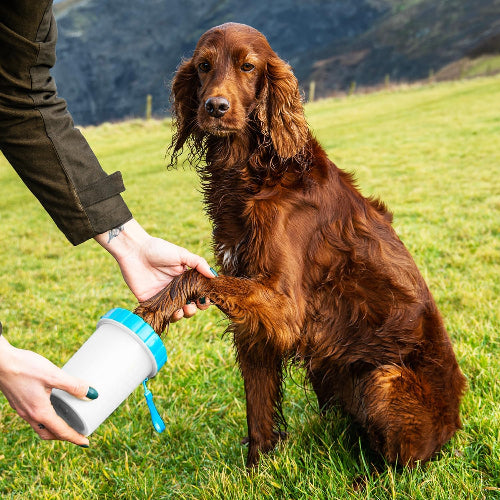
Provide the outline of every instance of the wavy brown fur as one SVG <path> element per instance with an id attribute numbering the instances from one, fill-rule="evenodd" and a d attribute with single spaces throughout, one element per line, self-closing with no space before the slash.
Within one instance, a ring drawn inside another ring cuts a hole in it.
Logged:
<path id="1" fill-rule="evenodd" d="M 416 265 L 391 226 L 392 216 L 381 201 L 363 198 L 350 175 L 337 168 L 309 132 L 304 116 L 297 83 L 289 67 L 273 52 L 263 35 L 246 25 L 228 24 L 214 28 L 202 35 L 192 58 L 182 63 L 173 82 L 174 111 L 177 128 L 172 144 L 173 164 L 187 143 L 192 157 L 203 157 L 207 164 L 199 165 L 208 216 L 213 221 L 215 254 L 223 276 L 210 280 L 191 270 L 174 279 L 168 287 L 136 309 L 159 333 L 164 330 L 173 312 L 190 299 L 206 295 L 230 318 L 238 360 L 245 385 L 249 439 L 248 466 L 257 464 L 260 453 L 271 451 L 277 440 L 277 429 L 281 423 L 282 369 L 289 359 L 301 359 L 323 411 L 334 403 L 339 403 L 365 428 L 373 446 L 389 460 L 411 465 L 428 459 L 460 428 L 459 403 L 465 384 L 437 307 Z M 212 97 L 224 97 L 231 106 L 222 116 L 211 116 L 204 103 Z"/>

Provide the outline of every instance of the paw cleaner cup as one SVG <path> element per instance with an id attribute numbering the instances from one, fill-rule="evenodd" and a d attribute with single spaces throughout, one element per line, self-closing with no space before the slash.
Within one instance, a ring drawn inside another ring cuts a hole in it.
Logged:
<path id="1" fill-rule="evenodd" d="M 59 389 L 52 389 L 51 402 L 57 414 L 78 432 L 86 436 L 94 432 L 123 401 L 142 383 L 154 427 L 157 432 L 163 432 L 165 426 L 153 402 L 153 396 L 146 385 L 147 380 L 155 375 L 167 361 L 167 352 L 160 338 L 142 318 L 125 309 L 115 308 L 104 315 L 97 324 L 96 330 L 63 367 L 64 371 L 85 380 L 98 391 L 99 397 L 91 401 L 79 399 Z"/>

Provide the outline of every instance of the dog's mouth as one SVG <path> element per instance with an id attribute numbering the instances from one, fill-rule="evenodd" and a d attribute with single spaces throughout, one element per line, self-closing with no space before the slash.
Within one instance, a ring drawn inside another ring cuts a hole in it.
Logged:
<path id="1" fill-rule="evenodd" d="M 203 123 L 199 123 L 200 129 L 209 134 L 220 137 L 224 137 L 238 132 L 237 128 L 228 124 L 223 123 L 220 119 L 216 119 L 210 118 Z"/>
<path id="2" fill-rule="evenodd" d="M 230 135 L 231 135 L 237 132 L 237 130 L 228 128 L 218 127 L 214 127 L 206 130 L 206 132 L 210 133 L 212 135 L 220 137 L 224 137 Z"/>

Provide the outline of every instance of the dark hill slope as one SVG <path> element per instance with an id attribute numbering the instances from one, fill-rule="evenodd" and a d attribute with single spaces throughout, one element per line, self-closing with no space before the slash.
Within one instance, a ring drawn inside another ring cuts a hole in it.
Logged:
<path id="1" fill-rule="evenodd" d="M 392 2 L 398 6 L 381 18 L 363 34 L 355 39 L 346 39 L 337 44 L 326 45 L 308 55 L 313 62 L 308 73 L 308 77 L 317 81 L 319 93 L 323 95 L 348 87 L 351 81 L 371 85 L 383 81 L 388 74 L 391 80 L 405 80 L 410 81 L 424 78 L 450 63 L 468 56 L 477 57 L 485 53 L 500 52 L 500 1 L 455 0 L 423 1 L 413 2 Z"/>
<path id="2" fill-rule="evenodd" d="M 430 69 L 436 70 L 478 48 L 500 32 L 500 0 L 411 0 L 407 1 L 383 0 L 278 0 L 270 2 L 242 0 L 137 0 L 131 3 L 120 0 L 66 0 L 55 6 L 59 29 L 58 60 L 54 72 L 60 94 L 66 98 L 76 123 L 86 124 L 144 115 L 146 94 L 152 94 L 154 112 L 161 115 L 168 111 L 168 85 L 181 58 L 190 55 L 199 36 L 208 28 L 229 21 L 242 22 L 253 26 L 265 34 L 276 51 L 292 64 L 304 89 L 312 78 L 316 80 L 317 95 L 327 95 L 337 89 L 345 89 L 353 79 L 364 85 L 376 84 L 388 74 L 394 79 L 412 79 L 426 77 Z"/>

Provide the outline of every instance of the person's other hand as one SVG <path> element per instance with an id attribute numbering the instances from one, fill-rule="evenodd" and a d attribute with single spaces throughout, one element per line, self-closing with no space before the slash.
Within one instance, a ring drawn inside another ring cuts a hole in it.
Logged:
<path id="1" fill-rule="evenodd" d="M 50 401 L 50 396 L 52 388 L 59 388 L 79 398 L 84 398 L 88 395 L 97 396 L 96 390 L 89 391 L 89 384 L 68 374 L 40 355 L 31 351 L 15 348 L 4 337 L 0 335 L 0 388 L 12 407 L 32 428 L 43 440 L 59 440 L 68 441 L 81 446 L 88 447 L 89 440 L 69 426 L 56 413 Z"/>

